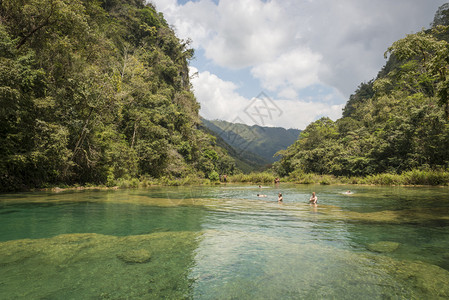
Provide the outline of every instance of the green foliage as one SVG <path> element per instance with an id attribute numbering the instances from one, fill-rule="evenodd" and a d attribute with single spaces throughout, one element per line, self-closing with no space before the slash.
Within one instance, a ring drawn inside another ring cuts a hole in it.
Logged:
<path id="1" fill-rule="evenodd" d="M 296 169 L 300 169 L 305 172 L 316 172 L 321 174 L 330 172 L 332 156 L 341 151 L 329 142 L 337 136 L 337 128 L 335 123 L 327 117 L 323 117 L 307 126 L 305 130 L 301 132 L 298 140 L 285 151 L 281 151 L 277 154 L 283 157 L 280 162 L 276 162 L 274 165 L 275 170 L 282 176 L 288 175 L 288 174 Z"/>
<path id="2" fill-rule="evenodd" d="M 404 179 L 402 184 L 411 185 L 449 185 L 449 172 L 442 170 L 419 170 L 415 169 L 401 174 Z"/>
<path id="3" fill-rule="evenodd" d="M 372 175 L 363 178 L 353 179 L 356 181 L 352 183 L 374 184 L 381 185 L 441 185 L 445 186 L 449 185 L 449 172 L 442 170 L 426 170 L 412 169 L 414 170 L 407 171 L 400 174 L 394 174 L 388 173 Z"/>
<path id="4" fill-rule="evenodd" d="M 357 105 L 360 105 L 365 101 L 373 97 L 374 96 L 373 81 L 369 81 L 371 82 L 360 84 L 358 88 L 355 93 L 356 94 L 351 95 L 343 110 L 343 117 L 351 117 Z"/>
<path id="5" fill-rule="evenodd" d="M 360 85 L 355 94 L 351 96 L 343 112 L 343 117 L 335 122 L 324 118 L 311 123 L 301 134 L 298 140 L 285 151 L 280 151 L 281 160 L 272 167 L 281 176 L 289 176 L 294 182 L 326 182 L 311 178 L 309 174 L 329 174 L 350 178 L 366 176 L 366 183 L 385 184 L 447 184 L 446 176 L 434 171 L 421 171 L 421 169 L 432 170 L 448 169 L 449 165 L 449 87 L 449 77 L 447 73 L 449 66 L 449 43 L 444 39 L 449 27 L 437 26 L 431 30 L 409 35 L 393 44 L 388 51 L 391 55 L 388 63 L 375 80 Z"/>
<path id="6" fill-rule="evenodd" d="M 234 155 L 237 159 L 241 168 L 254 171 L 267 166 L 275 161 L 274 154 L 280 150 L 285 149 L 297 139 L 300 131 L 296 129 L 287 129 L 275 127 L 264 127 L 255 125 L 249 126 L 244 124 L 232 123 L 224 121 L 216 120 L 211 121 L 202 119 L 205 128 L 206 127 L 234 149 Z M 244 162 L 248 163 L 253 166 L 244 166 Z M 228 152 L 232 154 L 232 150 Z"/>
<path id="7" fill-rule="evenodd" d="M 229 182 L 248 183 L 273 183 L 275 178 L 274 174 L 273 174 L 269 172 L 251 172 L 253 173 L 245 174 L 241 173 L 230 176 L 228 179 Z"/>
<path id="8" fill-rule="evenodd" d="M 199 105 L 190 89 L 188 73 L 188 60 L 194 56 L 188 41 L 179 40 L 161 14 L 141 0 L 88 1 L 84 0 L 5 0 L 0 3 L 0 190 L 13 190 L 59 184 L 105 184 L 111 187 L 117 183 L 132 186 L 139 185 L 138 177 L 165 178 L 179 178 L 196 174 L 208 174 L 216 172 L 232 174 L 236 165 L 226 152 L 215 145 L 211 136 L 196 129 L 199 123 Z"/>
<path id="9" fill-rule="evenodd" d="M 288 177 L 282 179 L 285 181 L 292 182 L 299 184 L 317 184 L 317 183 L 325 185 L 330 184 L 341 183 L 341 180 L 337 179 L 335 176 L 329 175 L 321 175 L 314 173 L 306 173 L 300 170 L 296 170 L 291 173 L 290 173 Z"/>
<path id="10" fill-rule="evenodd" d="M 208 176 L 208 178 L 212 181 L 217 182 L 215 181 L 219 181 L 219 175 L 216 171 L 212 171 Z"/>
<path id="11" fill-rule="evenodd" d="M 446 170 L 414 169 L 413 170 L 407 171 L 400 174 L 394 173 L 382 173 L 363 176 L 336 176 L 327 174 L 321 175 L 314 173 L 305 173 L 299 170 L 296 170 L 287 177 L 282 178 L 282 182 L 291 182 L 299 184 L 359 184 L 382 185 L 432 185 L 449 186 L 449 171 Z"/>
<path id="12" fill-rule="evenodd" d="M 432 25 L 434 27 L 440 25 L 449 25 L 449 3 L 447 3 L 440 6 L 435 15 Z"/>

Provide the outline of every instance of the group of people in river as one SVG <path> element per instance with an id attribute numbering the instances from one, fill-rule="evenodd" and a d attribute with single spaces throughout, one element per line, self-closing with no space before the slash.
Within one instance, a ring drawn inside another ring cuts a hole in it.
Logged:
<path id="1" fill-rule="evenodd" d="M 317 204 L 317 197 L 315 192 L 313 192 L 311 198 L 310 196 L 309 202 L 310 204 L 316 206 Z M 282 193 L 278 193 L 278 203 L 283 203 L 283 198 Z M 265 198 L 269 196 L 259 193 L 258 192 L 257 197 L 261 198 Z M 259 189 L 263 188 L 261 187 L 263 186 L 259 185 Z"/>
<path id="2" fill-rule="evenodd" d="M 278 196 L 278 202 L 281 203 L 283 202 L 283 198 L 282 193 L 279 193 Z M 268 197 L 267 195 L 263 194 L 257 194 L 257 197 L 264 198 Z"/>
<path id="3" fill-rule="evenodd" d="M 283 203 L 283 198 L 282 193 L 279 193 L 278 196 L 278 201 L 279 203 Z M 267 195 L 258 193 L 257 196 L 257 197 L 264 198 L 268 197 Z M 259 185 L 259 189 L 263 188 L 261 187 L 263 186 Z"/>
<path id="4" fill-rule="evenodd" d="M 318 200 L 317 196 L 315 192 L 312 192 L 312 194 L 309 200 L 309 204 L 316 207 L 317 205 Z M 283 203 L 283 198 L 282 193 L 278 193 L 278 203 Z M 268 197 L 268 196 L 264 194 L 259 193 L 258 192 L 257 197 L 264 198 Z M 353 193 L 349 190 L 343 193 L 347 195 L 349 195 Z M 261 187 L 263 186 L 259 185 L 259 189 L 263 188 Z"/>
<path id="5" fill-rule="evenodd" d="M 312 192 L 312 194 L 309 200 L 309 204 L 312 206 L 316 207 L 318 201 L 317 196 L 315 192 Z M 282 204 L 283 202 L 283 198 L 282 193 L 278 193 L 278 203 Z M 278 188 L 280 181 L 280 180 L 277 176 L 274 181 L 275 184 Z M 257 197 L 261 198 L 265 198 L 269 196 L 259 193 L 258 192 Z M 347 195 L 349 195 L 353 193 L 349 190 L 343 193 Z M 263 186 L 259 185 L 259 189 L 263 188 L 261 187 Z"/>

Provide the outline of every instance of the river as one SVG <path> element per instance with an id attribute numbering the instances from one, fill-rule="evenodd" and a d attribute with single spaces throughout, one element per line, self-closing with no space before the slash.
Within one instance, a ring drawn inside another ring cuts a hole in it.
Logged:
<path id="1" fill-rule="evenodd" d="M 397 187 L 294 185 L 282 184 L 278 186 L 236 185 L 173 187 L 155 187 L 146 189 L 65 191 L 6 194 L 0 195 L 0 299 L 300 299 L 428 299 L 449 298 L 449 189 L 434 187 Z M 307 202 L 313 190 L 318 194 L 318 207 L 310 206 Z M 285 201 L 279 205 L 276 197 L 280 191 Z M 259 198 L 256 194 L 264 194 L 268 197 Z"/>

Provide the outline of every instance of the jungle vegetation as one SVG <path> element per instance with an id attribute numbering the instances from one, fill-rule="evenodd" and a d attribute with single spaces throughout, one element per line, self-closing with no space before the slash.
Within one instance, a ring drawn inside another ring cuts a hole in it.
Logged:
<path id="1" fill-rule="evenodd" d="M 438 10 L 431 28 L 414 34 L 410 34 L 394 43 L 385 54 L 388 59 L 386 64 L 375 79 L 361 84 L 348 101 L 343 111 L 343 116 L 335 122 L 325 117 L 310 124 L 302 131 L 298 140 L 286 150 L 278 152 L 282 159 L 273 166 L 280 176 L 302 177 L 306 174 L 330 175 L 349 177 L 355 176 L 375 178 L 381 174 L 389 174 L 389 180 L 400 174 L 413 175 L 426 174 L 430 176 L 435 173 L 443 174 L 447 185 L 449 181 L 449 29 L 449 4 L 445 4 Z M 441 184 L 439 179 L 435 184 Z M 434 183 L 422 180 L 427 183 Z"/>
<path id="2" fill-rule="evenodd" d="M 137 186 L 139 182 L 152 183 L 153 179 L 172 184 L 194 181 L 198 178 L 215 181 L 223 174 L 238 174 L 232 148 L 216 137 L 201 124 L 198 104 L 192 92 L 187 64 L 195 55 L 188 42 L 178 39 L 162 14 L 144 0 L 0 0 L 0 192 L 60 185 L 106 185 Z M 391 46 L 387 52 L 387 63 L 375 79 L 361 84 L 346 104 L 342 118 L 336 121 L 324 118 L 311 123 L 291 146 L 279 152 L 280 160 L 274 163 L 272 172 L 233 175 L 229 181 L 250 182 L 271 182 L 274 176 L 282 176 L 306 183 L 315 182 L 332 183 L 335 177 L 347 178 L 347 183 L 448 183 L 449 163 L 449 3 L 438 9 L 431 29 L 408 35 Z M 247 157 L 242 160 L 250 171 L 253 162 Z M 355 177 L 367 179 L 353 181 Z"/>
<path id="3" fill-rule="evenodd" d="M 221 148 L 216 146 L 214 137 L 199 129 L 199 105 L 192 92 L 189 80 L 188 63 L 194 54 L 187 41 L 180 40 L 155 7 L 143 0 L 0 0 L 0 191 L 9 191 L 62 184 L 97 184 L 114 185 L 118 179 L 198 176 L 204 178 L 217 179 L 219 173 L 233 174 L 235 167 L 234 160 Z"/>

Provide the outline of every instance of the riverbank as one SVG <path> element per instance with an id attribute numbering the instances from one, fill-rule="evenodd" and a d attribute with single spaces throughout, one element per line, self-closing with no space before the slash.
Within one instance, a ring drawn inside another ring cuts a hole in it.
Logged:
<path id="1" fill-rule="evenodd" d="M 321 184 L 325 185 L 332 184 L 346 184 L 379 185 L 392 185 L 415 186 L 419 185 L 430 186 L 449 186 L 449 171 L 443 170 L 412 170 L 398 174 L 387 173 L 364 176 L 337 176 L 325 174 L 324 175 L 311 173 L 295 172 L 291 173 L 289 176 L 280 178 L 281 182 L 286 182 L 298 184 Z M 241 183 L 273 183 L 277 175 L 267 172 L 262 172 L 260 173 L 240 174 L 228 176 L 228 182 Z"/>
<path id="2" fill-rule="evenodd" d="M 412 170 L 399 174 L 387 173 L 364 176 L 365 177 L 350 176 L 352 177 L 313 174 L 309 173 L 294 172 L 288 177 L 284 179 L 286 181 L 301 184 L 310 184 L 314 183 L 325 184 L 349 184 L 390 185 L 415 186 L 419 185 L 430 186 L 449 186 L 449 171 L 443 170 Z"/>
<path id="3" fill-rule="evenodd" d="M 449 171 L 441 170 L 413 170 L 399 174 L 394 174 L 388 173 L 372 175 L 361 177 L 354 176 L 348 177 L 344 176 L 324 175 L 310 173 L 294 172 L 288 176 L 280 178 L 281 183 L 307 184 L 338 185 L 352 184 L 359 185 L 410 186 L 449 186 Z M 80 190 L 107 189 L 111 190 L 131 188 L 144 188 L 154 186 L 175 186 L 198 185 L 217 185 L 227 183 L 262 184 L 273 184 L 277 175 L 270 172 L 254 172 L 256 173 L 243 174 L 243 173 L 227 176 L 226 181 L 211 180 L 190 175 L 183 178 L 171 178 L 167 177 L 157 178 L 146 177 L 127 179 L 119 179 L 108 185 L 91 184 L 79 185 L 67 185 L 63 184 L 31 189 L 25 189 L 22 191 L 47 191 L 60 192 L 68 190 Z"/>

